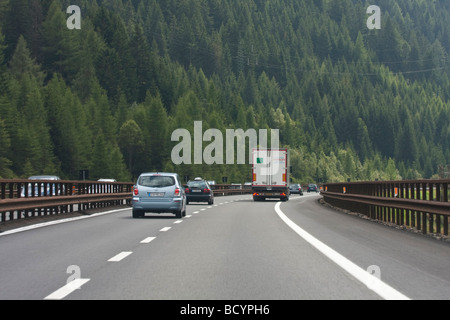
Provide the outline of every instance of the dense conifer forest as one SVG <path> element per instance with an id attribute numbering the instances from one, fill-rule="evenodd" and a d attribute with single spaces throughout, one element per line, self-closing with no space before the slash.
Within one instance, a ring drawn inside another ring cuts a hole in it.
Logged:
<path id="1" fill-rule="evenodd" d="M 142 171 L 174 171 L 182 175 L 199 176 L 219 181 L 226 175 L 229 183 L 251 181 L 249 165 L 174 165 L 170 153 L 177 143 L 170 140 L 175 129 L 184 128 L 193 132 L 194 121 L 202 121 L 203 129 L 279 129 L 281 145 L 290 149 L 294 181 L 301 183 L 355 180 L 385 180 L 435 177 L 441 164 L 450 163 L 450 2 L 446 0 L 377 0 L 372 3 L 359 0 L 45 0 L 0 0 L 0 178 L 25 177 L 36 174 L 56 174 L 67 179 L 78 179 L 79 170 L 89 170 L 90 179 L 107 178 L 129 181 Z M 381 8 L 381 29 L 369 29 L 367 8 L 374 3 Z M 67 23 L 72 14 L 66 11 L 71 4 L 81 8 L 81 29 L 69 29 Z"/>

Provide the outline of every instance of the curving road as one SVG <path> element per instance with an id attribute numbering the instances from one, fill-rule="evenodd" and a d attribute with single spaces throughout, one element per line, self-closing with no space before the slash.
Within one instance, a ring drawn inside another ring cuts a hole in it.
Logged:
<path id="1" fill-rule="evenodd" d="M 250 196 L 216 197 L 214 206 L 194 204 L 188 206 L 187 218 L 179 220 L 170 215 L 148 215 L 143 219 L 132 219 L 129 208 L 87 218 L 10 234 L 0 234 L 0 299 L 82 299 L 230 300 L 396 299 L 450 299 L 450 243 L 399 230 L 335 211 L 318 204 L 319 195 L 306 193 L 304 197 L 296 196 L 284 204 L 273 201 L 253 202 Z"/>

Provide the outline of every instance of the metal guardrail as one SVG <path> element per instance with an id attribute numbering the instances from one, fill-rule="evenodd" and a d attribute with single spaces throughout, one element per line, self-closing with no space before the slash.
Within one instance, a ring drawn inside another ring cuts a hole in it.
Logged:
<path id="1" fill-rule="evenodd" d="M 87 181 L 42 180 L 27 180 L 0 180 L 0 223 L 10 221 L 34 217 L 75 212 L 85 212 L 86 210 L 121 205 L 131 205 L 131 201 L 134 183 Z M 215 196 L 226 196 L 251 193 L 251 186 L 239 185 L 214 185 L 212 188 Z"/>
<path id="2" fill-rule="evenodd" d="M 425 234 L 430 233 L 448 236 L 450 210 L 449 193 L 450 180 L 411 180 L 409 181 L 369 182 L 339 183 L 325 184 L 321 193 L 325 201 L 333 206 L 363 214 L 375 220 L 386 222 L 418 230 Z"/>
<path id="3" fill-rule="evenodd" d="M 0 223 L 15 220 L 32 217 L 66 213 L 78 211 L 82 212 L 90 209 L 128 204 L 131 204 L 131 198 L 133 183 L 109 182 L 87 181 L 43 180 L 0 180 Z"/>
<path id="4" fill-rule="evenodd" d="M 245 185 L 236 185 L 224 184 L 220 184 L 218 185 L 211 185 L 211 187 L 215 196 L 225 196 L 236 195 L 247 194 L 251 194 L 252 192 L 251 186 Z"/>

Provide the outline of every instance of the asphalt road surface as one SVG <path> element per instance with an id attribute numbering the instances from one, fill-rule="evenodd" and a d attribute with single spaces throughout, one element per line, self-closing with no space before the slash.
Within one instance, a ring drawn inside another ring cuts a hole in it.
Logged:
<path id="1" fill-rule="evenodd" d="M 428 299 L 450 299 L 450 243 L 390 227 L 339 212 L 321 205 L 318 201 L 320 195 L 307 193 L 303 196 L 292 196 L 290 201 L 281 203 L 275 201 L 253 202 L 249 196 L 216 197 L 213 207 L 203 203 L 189 205 L 186 218 L 177 219 L 172 215 L 148 215 L 142 219 L 133 219 L 128 208 L 80 219 L 19 232 L 0 232 L 0 299 L 48 300 L 73 299 L 79 300 L 106 299 L 130 300 L 139 299 L 176 300 L 251 300 Z"/>

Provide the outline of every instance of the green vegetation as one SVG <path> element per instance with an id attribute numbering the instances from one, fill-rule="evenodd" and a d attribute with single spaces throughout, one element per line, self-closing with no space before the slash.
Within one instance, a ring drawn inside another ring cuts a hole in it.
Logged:
<path id="1" fill-rule="evenodd" d="M 355 0 L 331 1 L 327 0 L 183 0 L 0 0 L 0 178 L 25 177 L 32 174 L 59 174 L 62 178 L 77 179 L 79 170 L 90 169 L 90 179 L 111 177 L 128 181 L 143 171 L 164 170 L 221 181 L 221 176 L 227 176 L 229 182 L 245 182 L 251 179 L 248 165 L 174 165 L 171 160 L 171 133 L 178 128 L 192 129 L 195 120 L 202 120 L 204 128 L 231 129 L 280 129 L 281 145 L 291 148 L 294 182 L 424 178 L 435 176 L 439 164 L 450 163 L 450 91 L 448 54 L 450 50 L 450 3 L 445 1 L 402 0 L 396 1 L 378 0 L 382 13 L 382 30 L 369 30 L 366 26 L 368 3 Z M 82 16 L 81 30 L 68 30 L 66 8 L 70 5 L 80 5 Z"/>

